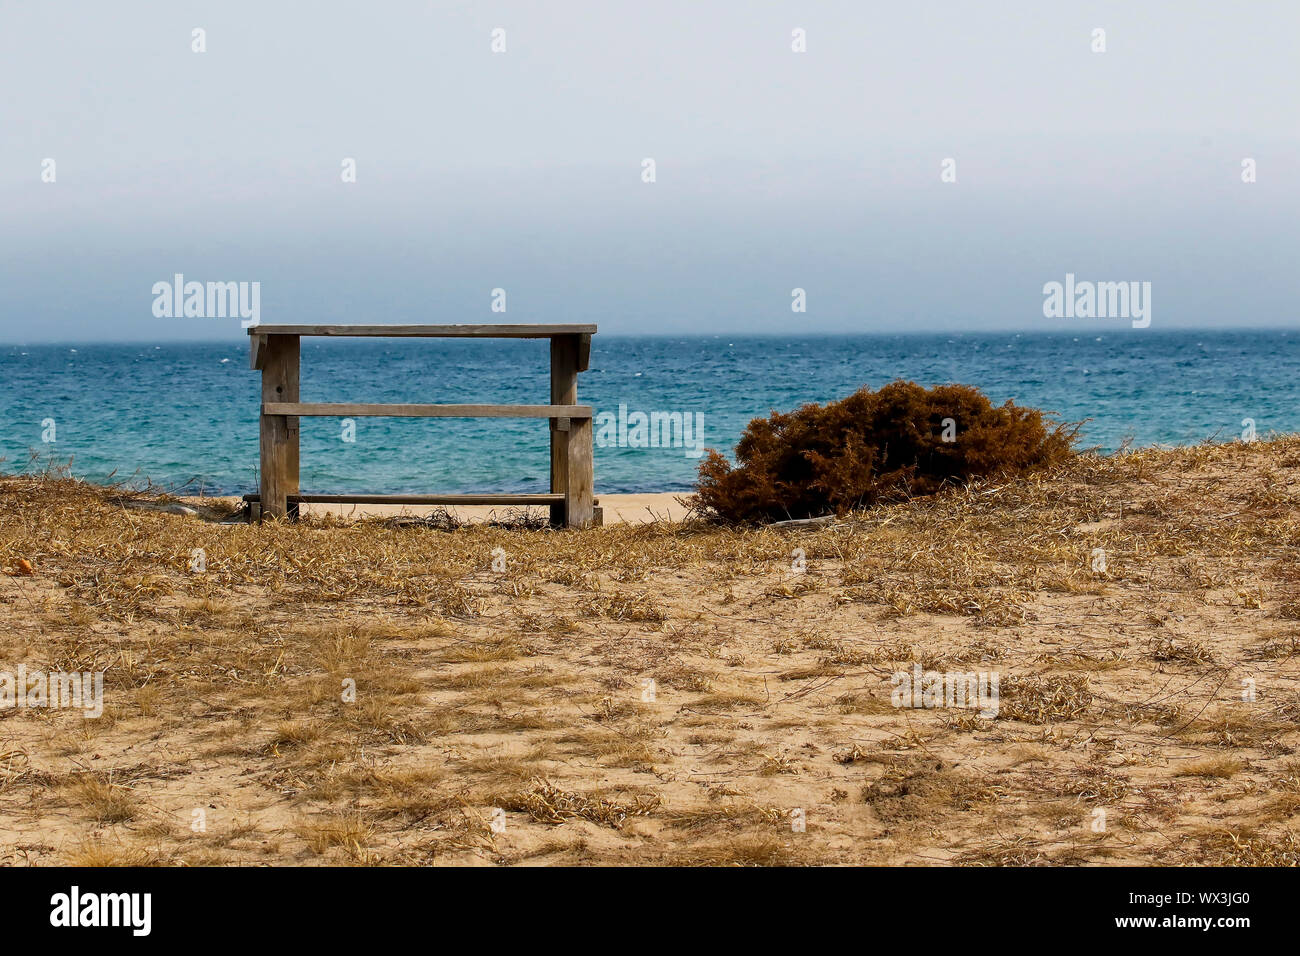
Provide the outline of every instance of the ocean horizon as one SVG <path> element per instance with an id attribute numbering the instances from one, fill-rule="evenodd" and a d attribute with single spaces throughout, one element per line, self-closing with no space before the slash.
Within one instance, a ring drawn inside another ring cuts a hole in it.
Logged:
<path id="1" fill-rule="evenodd" d="M 1059 421 L 1082 421 L 1079 447 L 1111 452 L 1122 446 L 1183 445 L 1215 440 L 1300 431 L 1300 336 L 1285 328 L 1038 332 L 651 336 L 595 335 L 589 369 L 579 377 L 579 399 L 596 413 L 596 493 L 689 492 L 705 447 L 731 453 L 747 422 L 770 412 L 839 398 L 901 378 L 929 386 L 954 382 L 978 386 L 997 404 L 1008 400 L 1046 410 Z M 236 342 L 10 345 L 0 347 L 0 470 L 12 474 L 70 464 L 71 474 L 84 480 L 158 486 L 177 493 L 238 494 L 257 491 L 259 373 L 249 370 L 247 341 Z M 538 492 L 547 490 L 547 425 L 539 420 L 358 418 L 350 432 L 338 418 L 301 420 L 301 488 L 314 493 Z M 302 340 L 302 401 L 547 403 L 550 364 L 545 340 Z M 668 447 L 636 447 L 636 414 L 679 417 L 689 428 Z"/>

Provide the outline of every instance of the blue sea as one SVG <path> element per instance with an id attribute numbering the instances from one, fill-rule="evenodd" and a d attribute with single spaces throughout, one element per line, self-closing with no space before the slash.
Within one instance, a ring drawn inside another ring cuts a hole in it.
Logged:
<path id="1" fill-rule="evenodd" d="M 931 385 L 954 382 L 976 385 L 992 398 L 1048 409 L 1064 420 L 1085 420 L 1082 445 L 1112 450 L 1128 439 L 1138 446 L 1236 439 L 1250 417 L 1259 433 L 1300 431 L 1300 331 L 1125 331 L 1045 335 L 1025 333 L 763 337 L 754 336 L 644 337 L 594 336 L 590 369 L 579 377 L 579 401 L 601 412 L 677 412 L 702 415 L 705 445 L 730 453 L 749 419 L 904 378 Z M 151 482 L 182 493 L 238 494 L 257 490 L 259 373 L 250 370 L 246 341 L 210 344 L 2 346 L 0 359 L 0 469 L 12 473 L 70 463 L 73 475 L 93 481 Z M 357 418 L 355 441 L 345 441 L 341 420 L 301 419 L 301 487 L 308 492 L 534 492 L 547 490 L 548 434 L 545 420 L 405 419 Z M 301 400 L 389 403 L 546 403 L 549 399 L 547 342 L 526 340 L 303 339 Z M 700 462 L 685 448 L 621 447 L 609 442 L 595 450 L 597 494 L 688 490 Z"/>

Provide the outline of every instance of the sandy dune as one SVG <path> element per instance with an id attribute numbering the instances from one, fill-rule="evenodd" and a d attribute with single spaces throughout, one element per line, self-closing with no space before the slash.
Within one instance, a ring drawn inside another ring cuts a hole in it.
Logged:
<path id="1" fill-rule="evenodd" d="M 829 526 L 755 529 L 627 523 L 672 505 L 671 496 L 605 497 L 616 522 L 587 532 L 554 532 L 473 524 L 448 533 L 370 523 L 231 525 L 124 508 L 109 492 L 70 480 L 0 478 L 0 670 L 103 672 L 102 716 L 37 706 L 0 709 L 0 864 L 843 864 L 1295 864 L 1300 858 L 1300 556 L 1300 437 L 1076 460 L 1056 474 L 978 486 L 861 512 Z M 992 708 L 925 698 L 928 682 L 998 675 Z M 921 696 L 898 697 L 899 680 L 920 674 Z"/>

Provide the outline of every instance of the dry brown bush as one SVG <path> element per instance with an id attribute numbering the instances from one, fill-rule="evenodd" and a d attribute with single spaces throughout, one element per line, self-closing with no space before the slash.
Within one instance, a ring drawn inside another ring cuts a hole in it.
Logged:
<path id="1" fill-rule="evenodd" d="M 755 522 L 842 513 L 882 502 L 933 493 L 946 485 L 977 478 L 1020 474 L 1068 459 L 1077 427 L 1050 423 L 1039 410 L 1015 406 L 1011 401 L 996 407 L 978 389 L 960 384 L 926 389 L 912 382 L 896 381 L 875 392 L 865 388 L 838 402 L 805 405 L 790 413 L 773 412 L 767 419 L 753 419 L 736 447 L 736 467 L 714 449 L 700 466 L 697 504 L 704 510 L 732 522 Z M 949 418 L 956 433 L 944 434 Z"/>

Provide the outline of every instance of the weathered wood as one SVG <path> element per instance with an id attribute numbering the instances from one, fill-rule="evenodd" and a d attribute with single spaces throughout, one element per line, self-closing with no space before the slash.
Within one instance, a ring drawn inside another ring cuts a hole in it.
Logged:
<path id="1" fill-rule="evenodd" d="M 576 335 L 551 338 L 550 349 L 551 377 L 550 386 L 552 407 L 575 404 L 577 400 L 577 371 L 578 347 Z M 566 492 L 569 463 L 569 444 L 571 440 L 573 421 L 576 417 L 557 412 L 551 421 L 550 436 L 551 465 L 550 470 L 550 492 L 563 496 Z M 566 523 L 567 498 L 564 503 L 551 508 L 551 523 L 556 526 Z"/>
<path id="2" fill-rule="evenodd" d="M 263 324 L 249 328 L 250 335 L 333 336 L 342 337 L 472 337 L 495 338 L 549 338 L 561 335 L 592 335 L 598 328 L 593 324 L 494 324 L 472 325 L 267 325 Z"/>
<path id="3" fill-rule="evenodd" d="M 493 505 L 510 504 L 550 506 L 552 523 L 584 528 L 600 520 L 593 493 L 593 409 L 577 403 L 577 373 L 588 367 L 594 323 L 554 325 L 261 325 L 250 328 L 250 366 L 262 370 L 262 403 L 260 421 L 260 494 L 245 496 L 253 518 L 295 516 L 300 503 Z M 299 418 L 303 416 L 545 418 L 550 420 L 550 493 L 530 495 L 301 495 L 299 487 Z M 343 403 L 304 403 L 299 401 L 300 339 L 301 335 L 320 336 L 452 337 L 550 339 L 551 403 L 547 405 L 464 404 L 454 405 Z"/>
<path id="4" fill-rule="evenodd" d="M 593 524 L 593 496 L 594 474 L 593 451 L 593 421 L 589 418 L 580 420 L 575 419 L 568 435 L 568 457 L 567 480 L 565 492 L 565 525 L 570 528 L 587 528 Z"/>
<path id="5" fill-rule="evenodd" d="M 250 339 L 250 368 L 254 370 L 260 370 L 263 366 L 266 343 L 266 336 L 262 334 L 251 334 Z"/>
<path id="6" fill-rule="evenodd" d="M 300 492 L 300 421 L 298 415 L 287 415 L 286 420 L 287 439 L 286 462 L 288 476 L 287 495 L 292 496 Z M 286 346 L 286 386 L 283 401 L 287 403 L 298 403 L 300 398 L 300 340 L 296 337 L 289 337 Z M 291 502 L 288 505 L 288 516 L 295 519 L 298 515 L 297 503 Z"/>
<path id="7" fill-rule="evenodd" d="M 263 518 L 289 517 L 288 496 L 298 493 L 299 445 L 297 417 L 285 413 L 279 414 L 265 412 L 266 406 L 276 403 L 296 403 L 299 396 L 299 340 L 293 335 L 267 335 L 262 373 L 262 390 L 263 412 L 260 418 L 260 497 Z"/>
<path id="8" fill-rule="evenodd" d="M 295 403 L 271 402 L 263 406 L 264 413 L 274 415 L 292 415 L 306 417 L 466 417 L 493 418 L 553 418 L 560 416 L 575 419 L 592 417 L 592 407 L 577 405 L 501 405 L 491 404 L 469 405 L 314 403 Z"/>
<path id="9" fill-rule="evenodd" d="M 784 520 L 768 524 L 767 528 L 798 528 L 811 527 L 818 528 L 834 524 L 839 520 L 835 514 L 813 518 Z"/>

